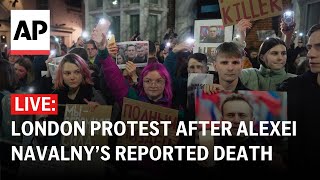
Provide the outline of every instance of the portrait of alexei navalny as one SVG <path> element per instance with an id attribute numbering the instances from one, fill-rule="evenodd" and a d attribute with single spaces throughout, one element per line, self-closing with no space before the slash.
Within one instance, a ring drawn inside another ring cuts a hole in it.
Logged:
<path id="1" fill-rule="evenodd" d="M 224 27 L 222 26 L 217 26 L 211 25 L 213 26 L 201 26 L 200 29 L 200 43 L 223 43 L 224 41 Z"/>
<path id="2" fill-rule="evenodd" d="M 254 121 L 254 127 L 258 128 L 259 121 L 287 121 L 287 92 L 267 91 L 238 91 L 237 93 L 227 92 L 222 92 L 214 94 L 205 94 L 202 90 L 198 90 L 195 95 L 195 113 L 197 121 L 231 121 L 238 120 L 235 122 L 246 121 Z"/>
<path id="3" fill-rule="evenodd" d="M 130 61 L 134 63 L 138 67 L 143 67 L 147 65 L 148 59 L 149 49 L 149 45 L 148 41 L 126 41 L 128 42 L 123 42 L 117 43 L 118 48 L 118 52 L 116 56 L 116 62 L 118 66 L 120 69 L 124 69 L 125 67 L 126 62 Z"/>

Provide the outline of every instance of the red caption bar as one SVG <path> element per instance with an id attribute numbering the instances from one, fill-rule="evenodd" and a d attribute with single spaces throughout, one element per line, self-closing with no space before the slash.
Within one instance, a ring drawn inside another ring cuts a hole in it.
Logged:
<path id="1" fill-rule="evenodd" d="M 58 113 L 58 95 L 56 94 L 12 94 L 10 98 L 11 102 L 11 114 L 14 115 L 57 115 Z"/>

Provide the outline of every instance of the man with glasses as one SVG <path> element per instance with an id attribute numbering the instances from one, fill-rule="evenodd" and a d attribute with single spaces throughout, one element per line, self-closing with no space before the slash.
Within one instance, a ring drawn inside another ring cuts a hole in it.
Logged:
<path id="1" fill-rule="evenodd" d="M 151 71 L 153 72 L 149 72 L 143 79 L 143 83 L 144 89 L 146 94 L 149 94 L 150 101 L 151 100 L 155 102 L 162 98 L 163 97 L 163 93 L 165 86 L 165 79 L 161 77 L 159 73 L 156 71 Z"/>
<path id="2" fill-rule="evenodd" d="M 98 53 L 97 47 L 96 46 L 93 40 L 91 40 L 86 43 L 86 48 L 89 58 L 90 63 L 94 64 L 95 59 Z"/>

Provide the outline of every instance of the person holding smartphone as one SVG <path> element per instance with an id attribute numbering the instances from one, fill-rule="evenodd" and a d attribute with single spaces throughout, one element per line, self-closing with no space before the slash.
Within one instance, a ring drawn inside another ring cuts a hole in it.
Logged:
<path id="1" fill-rule="evenodd" d="M 241 73 L 240 79 L 246 87 L 252 90 L 276 90 L 283 81 L 291 77 L 295 77 L 297 75 L 286 72 L 285 67 L 287 60 L 287 43 L 291 41 L 291 38 L 294 32 L 294 24 L 290 27 L 282 20 L 280 25 L 281 31 L 285 36 L 284 40 L 276 37 L 271 37 L 264 40 L 260 47 L 257 58 L 261 64 L 259 69 L 251 68 L 243 69 Z"/>

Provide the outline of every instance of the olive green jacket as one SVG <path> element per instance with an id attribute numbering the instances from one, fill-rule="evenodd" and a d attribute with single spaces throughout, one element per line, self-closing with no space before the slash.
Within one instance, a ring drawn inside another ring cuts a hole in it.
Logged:
<path id="1" fill-rule="evenodd" d="M 272 70 L 267 68 L 262 65 L 261 64 L 259 69 L 252 68 L 244 69 L 242 70 L 240 78 L 242 83 L 248 88 L 252 90 L 258 90 L 273 91 L 277 90 L 277 87 L 285 80 L 291 77 L 295 77 L 298 75 L 291 74 L 286 72 L 284 67 L 280 70 Z"/>

